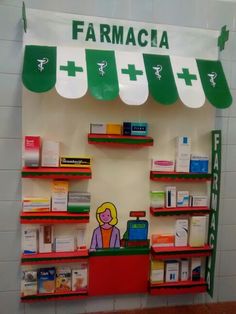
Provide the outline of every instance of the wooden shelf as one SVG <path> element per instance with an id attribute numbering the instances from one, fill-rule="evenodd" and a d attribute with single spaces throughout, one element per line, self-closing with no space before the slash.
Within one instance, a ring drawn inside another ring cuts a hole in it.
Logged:
<path id="1" fill-rule="evenodd" d="M 206 292 L 207 288 L 207 284 L 205 280 L 201 279 L 197 281 L 182 281 L 169 283 L 151 284 L 150 285 L 150 294 L 153 295 L 174 295 L 178 294 L 197 293 L 201 293 Z"/>
<path id="2" fill-rule="evenodd" d="M 84 213 L 74 214 L 66 212 L 56 212 L 38 213 L 34 213 L 22 212 L 20 216 L 20 220 L 21 224 L 63 224 L 84 223 L 88 223 L 89 221 L 89 215 L 88 213 Z"/>
<path id="3" fill-rule="evenodd" d="M 21 264 L 24 265 L 46 264 L 51 263 L 55 264 L 56 263 L 64 263 L 77 262 L 88 257 L 88 249 L 80 249 L 80 250 L 73 252 L 58 252 L 48 253 L 28 254 L 22 254 L 21 259 Z"/>
<path id="4" fill-rule="evenodd" d="M 35 179 L 33 178 L 48 179 L 66 179 L 70 180 L 91 179 L 92 176 L 91 169 L 92 168 L 66 168 L 68 167 L 62 168 L 64 167 L 58 168 L 50 168 L 44 167 L 34 168 L 24 167 L 22 170 L 22 178 L 30 178 Z"/>
<path id="5" fill-rule="evenodd" d="M 70 291 L 72 292 L 60 293 L 54 293 L 44 294 L 40 294 L 25 296 L 21 296 L 21 302 L 26 303 L 30 303 L 42 301 L 64 300 L 71 300 L 84 298 L 86 297 L 88 293 L 87 289 L 83 289 L 83 290 L 76 292 Z"/>
<path id="6" fill-rule="evenodd" d="M 139 147 L 144 146 L 153 146 L 153 138 L 148 136 L 129 136 L 117 135 L 97 134 L 88 134 L 88 143 L 91 144 L 99 145 L 118 146 L 123 146 L 127 147 L 128 146 L 132 147 L 137 146 Z"/>
<path id="7" fill-rule="evenodd" d="M 208 245 L 206 245 L 202 247 L 192 247 L 188 246 L 184 247 L 152 247 L 151 249 L 152 257 L 157 260 L 174 259 L 182 258 L 203 257 L 210 256 L 212 251 L 212 248 Z"/>
<path id="8" fill-rule="evenodd" d="M 166 172 L 150 171 L 150 179 L 154 181 L 160 181 L 167 182 L 171 181 L 178 182 L 204 182 L 211 181 L 212 176 L 211 175 L 210 173 L 184 173 L 170 172 Z"/>
<path id="9" fill-rule="evenodd" d="M 154 216 L 162 216 L 179 215 L 188 214 L 192 215 L 197 214 L 207 214 L 210 212 L 210 208 L 208 207 L 185 207 L 167 208 L 158 208 L 150 207 L 150 213 Z"/>

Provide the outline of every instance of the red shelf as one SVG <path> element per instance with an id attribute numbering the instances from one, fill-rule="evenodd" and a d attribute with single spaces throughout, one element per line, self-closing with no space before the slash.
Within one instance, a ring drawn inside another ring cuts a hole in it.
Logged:
<path id="1" fill-rule="evenodd" d="M 84 223 L 88 223 L 89 221 L 89 215 L 88 213 L 84 213 L 74 214 L 66 212 L 57 212 L 37 213 L 30 213 L 22 212 L 20 216 L 20 220 L 21 224 L 63 224 Z"/>
<path id="2" fill-rule="evenodd" d="M 79 179 L 91 179 L 92 175 L 91 172 L 91 168 L 69 168 L 65 167 L 57 168 L 50 168 L 44 167 L 34 168 L 24 167 L 22 170 L 22 177 L 25 178 L 31 178 L 52 179 L 66 179 L 70 180 L 74 179 L 78 180 Z"/>
<path id="3" fill-rule="evenodd" d="M 77 292 L 69 291 L 71 292 L 61 293 L 56 293 L 44 294 L 40 294 L 25 296 L 21 296 L 21 302 L 26 303 L 30 303 L 42 301 L 64 300 L 71 300 L 84 298 L 86 297 L 88 293 L 87 289 L 83 289 L 83 290 Z"/>
<path id="4" fill-rule="evenodd" d="M 206 245 L 202 247 L 189 247 L 191 246 L 183 247 L 152 247 L 151 250 L 153 258 L 158 260 L 171 259 L 183 258 L 200 257 L 210 256 L 212 251 L 212 248 L 208 245 Z"/>
<path id="5" fill-rule="evenodd" d="M 150 294 L 153 295 L 174 295 L 178 294 L 197 293 L 201 293 L 206 292 L 207 288 L 207 284 L 205 280 L 201 279 L 202 280 L 194 281 L 185 281 L 170 283 L 150 284 Z"/>
<path id="6" fill-rule="evenodd" d="M 166 216 L 173 215 L 192 214 L 207 214 L 210 212 L 210 208 L 208 207 L 185 207 L 167 208 L 158 208 L 150 207 L 150 213 L 154 216 Z"/>
<path id="7" fill-rule="evenodd" d="M 211 174 L 207 173 L 188 173 L 168 172 L 164 172 L 154 171 L 150 171 L 150 179 L 154 181 L 160 181 L 167 182 L 171 181 L 178 182 L 204 182 L 211 181 Z"/>
<path id="8" fill-rule="evenodd" d="M 21 264 L 24 265 L 45 264 L 52 262 L 53 264 L 58 263 L 65 263 L 76 262 L 82 259 L 84 259 L 88 257 L 88 250 L 86 249 L 81 249 L 81 250 L 73 252 L 58 252 L 48 253 L 28 254 L 22 254 L 21 260 Z"/>
<path id="9" fill-rule="evenodd" d="M 128 146 L 132 147 L 139 146 L 137 147 L 146 146 L 153 146 L 153 138 L 148 136 L 130 136 L 118 135 L 98 134 L 88 134 L 88 143 L 91 144 L 99 145 L 118 146 L 122 146 L 126 147 Z"/>

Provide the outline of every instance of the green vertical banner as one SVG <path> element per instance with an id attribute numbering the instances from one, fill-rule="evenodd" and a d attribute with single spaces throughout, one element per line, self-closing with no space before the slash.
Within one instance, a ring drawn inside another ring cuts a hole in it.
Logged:
<path id="1" fill-rule="evenodd" d="M 208 242 L 212 249 L 212 254 L 208 257 L 207 261 L 206 274 L 206 279 L 208 287 L 208 292 L 211 297 L 213 297 L 214 285 L 215 264 L 216 260 L 217 239 L 218 227 L 219 208 L 220 198 L 220 193 L 221 171 L 221 130 L 213 130 L 212 133 L 212 178 L 211 187 L 210 208 L 209 225 Z"/>
<path id="2" fill-rule="evenodd" d="M 26 46 L 25 49 L 23 70 L 22 77 L 23 82 L 26 88 L 27 88 L 31 91 L 40 93 L 48 91 L 54 87 L 56 82 L 56 47 L 42 46 L 37 46 L 31 45 L 33 46 Z"/>
<path id="3" fill-rule="evenodd" d="M 116 98 L 119 94 L 119 90 L 117 72 L 114 51 L 91 50 L 87 49 L 86 52 L 87 74 L 88 76 L 88 87 L 90 92 L 96 99 L 103 100 L 112 100 Z"/>

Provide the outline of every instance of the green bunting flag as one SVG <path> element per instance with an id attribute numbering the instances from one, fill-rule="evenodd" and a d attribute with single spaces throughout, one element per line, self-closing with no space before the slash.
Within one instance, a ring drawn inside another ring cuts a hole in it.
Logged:
<path id="1" fill-rule="evenodd" d="M 175 82 L 171 65 L 170 60 L 168 56 L 157 55 L 143 54 L 144 60 L 147 77 L 148 80 L 149 90 L 154 99 L 162 104 L 167 105 L 171 104 L 177 101 L 178 97 L 178 94 Z"/>
<path id="2" fill-rule="evenodd" d="M 112 100 L 116 98 L 119 94 L 119 89 L 114 51 L 90 50 L 86 50 L 86 58 L 88 78 L 88 87 L 90 92 L 96 99 L 103 100 Z"/>
<path id="3" fill-rule="evenodd" d="M 197 60 L 197 63 L 202 84 L 206 97 L 210 103 L 216 107 L 221 109 L 226 108 L 230 106 L 232 102 L 232 98 L 220 61 Z"/>
<path id="4" fill-rule="evenodd" d="M 23 82 L 25 86 L 30 90 L 34 92 L 44 92 L 48 91 L 54 87 L 56 82 L 56 47 L 40 46 L 26 46 L 25 49 L 24 59 L 24 63 L 22 77 Z"/>

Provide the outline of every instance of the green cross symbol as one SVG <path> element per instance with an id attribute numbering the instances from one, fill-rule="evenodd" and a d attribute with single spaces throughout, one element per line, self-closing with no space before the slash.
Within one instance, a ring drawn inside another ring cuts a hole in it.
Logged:
<path id="1" fill-rule="evenodd" d="M 76 76 L 76 72 L 83 72 L 83 68 L 81 67 L 79 67 L 75 66 L 75 62 L 73 61 L 67 61 L 67 65 L 65 66 L 61 65 L 59 70 L 66 71 L 68 72 L 68 76 L 72 76 L 74 77 Z"/>
<path id="2" fill-rule="evenodd" d="M 189 69 L 185 68 L 182 68 L 183 73 L 182 71 L 182 73 L 177 73 L 178 78 L 183 79 L 185 80 L 185 84 L 189 86 L 192 86 L 192 82 L 190 81 L 195 80 L 197 80 L 197 76 L 195 74 L 191 74 L 189 73 Z"/>
<path id="3" fill-rule="evenodd" d="M 221 33 L 219 37 L 218 38 L 218 46 L 220 49 L 220 51 L 224 50 L 226 41 L 228 41 L 229 37 L 229 30 L 226 30 L 226 25 L 221 28 Z"/>
<path id="4" fill-rule="evenodd" d="M 143 75 L 143 71 L 141 70 L 137 70 L 135 69 L 135 65 L 133 64 L 128 64 L 128 69 L 121 69 L 121 73 L 124 74 L 128 74 L 131 81 L 137 81 L 137 75 Z"/>

